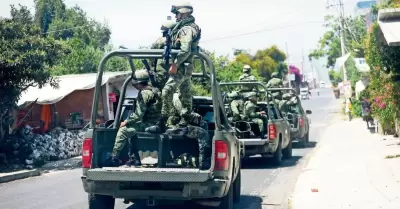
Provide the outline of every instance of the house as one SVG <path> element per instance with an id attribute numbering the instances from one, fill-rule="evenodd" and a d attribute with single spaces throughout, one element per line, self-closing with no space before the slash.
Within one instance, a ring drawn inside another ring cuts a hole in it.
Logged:
<path id="1" fill-rule="evenodd" d="M 53 88 L 49 84 L 40 89 L 37 87 L 30 87 L 22 94 L 18 103 L 20 114 L 16 114 L 20 120 L 31 109 L 26 121 L 27 124 L 33 127 L 44 127 L 44 131 L 57 126 L 73 129 L 82 128 L 90 122 L 92 105 L 97 74 L 95 73 L 88 74 L 66 75 L 57 77 L 59 88 Z M 97 113 L 97 118 L 99 122 L 110 120 L 114 119 L 120 91 L 124 81 L 132 74 L 129 70 L 125 72 L 105 72 L 103 76 L 102 85 L 102 92 L 100 97 L 101 101 Z M 132 97 L 136 97 L 137 91 L 133 86 L 129 85 L 126 95 Z"/>

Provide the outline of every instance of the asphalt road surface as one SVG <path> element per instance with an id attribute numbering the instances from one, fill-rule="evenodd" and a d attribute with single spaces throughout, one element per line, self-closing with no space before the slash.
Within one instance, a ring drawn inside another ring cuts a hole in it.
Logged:
<path id="1" fill-rule="evenodd" d="M 278 167 L 274 167 L 256 158 L 244 162 L 242 172 L 242 195 L 240 203 L 236 205 L 236 209 L 284 209 L 288 208 L 288 200 L 296 182 L 298 176 L 307 162 L 307 156 L 313 149 L 320 140 L 319 136 L 329 124 L 330 118 L 334 113 L 338 111 L 337 100 L 335 100 L 331 89 L 321 89 L 318 97 L 314 91 L 310 100 L 303 100 L 303 109 L 312 111 L 311 119 L 310 146 L 306 148 L 297 148 L 294 144 L 293 158 L 289 160 L 285 160 L 282 166 Z M 52 172 L 41 176 L 3 184 L 0 184 L 0 209 L 82 209 L 87 208 L 87 195 L 83 190 L 80 179 L 81 169 L 73 169 L 64 171 Z M 121 200 L 117 200 L 115 209 L 132 209 L 137 207 L 123 204 Z"/>

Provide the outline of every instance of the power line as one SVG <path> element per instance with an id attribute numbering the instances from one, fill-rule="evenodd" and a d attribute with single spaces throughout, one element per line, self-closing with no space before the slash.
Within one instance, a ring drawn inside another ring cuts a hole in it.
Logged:
<path id="1" fill-rule="evenodd" d="M 264 32 L 276 30 L 280 29 L 293 27 L 302 25 L 306 24 L 319 23 L 325 23 L 322 21 L 306 21 L 308 22 L 299 23 L 283 26 L 275 27 L 271 28 L 267 28 L 255 31 L 239 34 L 228 36 L 211 39 L 203 41 L 201 41 L 202 43 L 206 42 L 210 42 L 220 40 L 232 38 L 238 37 L 255 34 Z"/>

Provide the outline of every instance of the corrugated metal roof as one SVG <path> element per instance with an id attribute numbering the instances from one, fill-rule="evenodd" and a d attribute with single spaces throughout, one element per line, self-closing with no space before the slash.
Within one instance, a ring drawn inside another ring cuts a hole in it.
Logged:
<path id="1" fill-rule="evenodd" d="M 37 87 L 30 87 L 27 91 L 23 92 L 19 101 L 18 102 L 18 106 L 22 105 L 27 102 L 33 102 L 38 98 L 37 104 L 53 104 L 59 101 L 71 93 L 76 90 L 82 90 L 94 88 L 96 81 L 97 73 L 90 73 L 86 74 L 81 74 L 67 75 L 55 77 L 59 80 L 59 88 L 55 89 L 49 85 L 45 85 L 44 87 L 40 89 Z M 123 72 L 104 72 L 102 79 L 102 86 L 109 81 L 109 80 L 119 76 L 126 76 L 131 74 L 130 70 Z"/>
<path id="2" fill-rule="evenodd" d="M 384 37 L 386 41 L 389 46 L 400 46 L 400 8 L 390 8 L 386 9 L 382 9 L 378 11 L 378 23 L 380 27 Z"/>

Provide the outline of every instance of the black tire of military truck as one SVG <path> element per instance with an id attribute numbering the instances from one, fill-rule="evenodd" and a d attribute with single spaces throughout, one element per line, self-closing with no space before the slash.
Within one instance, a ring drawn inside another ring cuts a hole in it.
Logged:
<path id="1" fill-rule="evenodd" d="M 114 209 L 115 203 L 115 199 L 111 196 L 100 195 L 94 194 L 88 194 L 88 199 L 89 209 Z"/>
<path id="2" fill-rule="evenodd" d="M 275 166 L 280 166 L 282 163 L 282 142 L 283 141 L 279 140 L 278 146 L 274 154 L 273 153 L 273 157 L 272 161 Z"/>
<path id="3" fill-rule="evenodd" d="M 240 202 L 241 194 L 241 172 L 239 169 L 239 171 L 233 185 L 234 189 L 233 190 L 233 202 L 236 203 Z"/>
<path id="4" fill-rule="evenodd" d="M 230 187 L 230 188 L 226 196 L 222 197 L 221 200 L 220 205 L 216 208 L 221 209 L 233 209 L 234 201 L 234 187 L 233 183 Z"/>
<path id="5" fill-rule="evenodd" d="M 283 156 L 285 159 L 289 159 L 292 158 L 292 139 L 290 139 L 288 144 L 286 148 L 284 149 L 283 150 Z"/>

